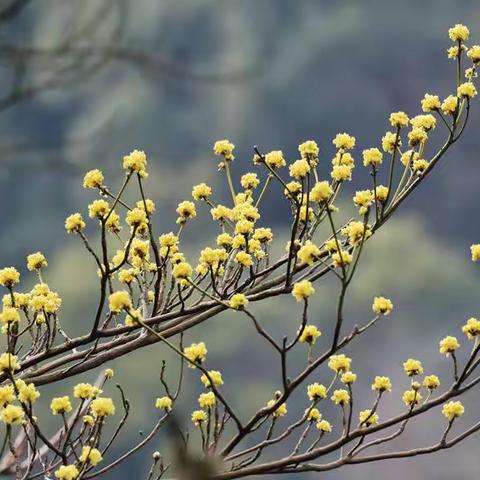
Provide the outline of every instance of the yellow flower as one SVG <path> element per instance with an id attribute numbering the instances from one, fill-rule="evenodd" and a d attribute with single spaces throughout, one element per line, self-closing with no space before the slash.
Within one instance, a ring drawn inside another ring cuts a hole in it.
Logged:
<path id="1" fill-rule="evenodd" d="M 342 265 L 348 265 L 350 264 L 352 260 L 352 256 L 349 252 L 345 250 L 340 250 L 342 251 L 333 253 L 332 258 L 333 263 L 334 267 L 338 268 Z"/>
<path id="2" fill-rule="evenodd" d="M 299 338 L 299 342 L 306 343 L 310 343 L 308 344 L 312 345 L 316 342 L 317 338 L 321 336 L 321 332 L 318 330 L 316 326 L 312 325 L 306 325 L 301 334 Z"/>
<path id="3" fill-rule="evenodd" d="M 324 202 L 328 200 L 331 196 L 333 194 L 333 190 L 330 185 L 329 181 L 322 181 L 316 183 L 310 192 L 309 199 L 314 202 Z"/>
<path id="4" fill-rule="evenodd" d="M 208 373 L 212 381 L 214 386 L 220 386 L 224 384 L 222 376 L 220 372 L 218 371 L 212 370 L 208 372 Z M 208 388 L 209 386 L 210 388 L 210 381 L 207 375 L 203 374 L 200 379 L 204 386 Z"/>
<path id="5" fill-rule="evenodd" d="M 480 335 L 480 321 L 473 317 L 469 319 L 468 319 L 466 324 L 462 327 L 462 332 L 467 335 L 468 339 L 471 339 Z"/>
<path id="6" fill-rule="evenodd" d="M 248 172 L 241 177 L 241 184 L 244 189 L 249 190 L 256 188 L 259 185 L 260 181 L 258 178 L 257 174 L 252 172 Z"/>
<path id="7" fill-rule="evenodd" d="M 422 109 L 425 112 L 438 111 L 441 107 L 441 103 L 440 98 L 436 95 L 434 95 L 426 93 L 421 101 Z"/>
<path id="8" fill-rule="evenodd" d="M 307 212 L 308 212 L 308 221 L 313 221 L 314 215 L 313 209 L 310 207 L 308 207 L 308 210 L 306 205 L 302 205 L 300 209 L 299 216 L 300 220 L 303 222 L 305 222 L 307 218 Z"/>
<path id="9" fill-rule="evenodd" d="M 85 462 L 88 463 L 93 466 L 97 465 L 98 463 L 102 461 L 102 457 L 101 453 L 98 449 L 90 447 L 91 446 L 83 446 L 82 449 L 82 453 L 79 459 L 81 462 Z"/>
<path id="10" fill-rule="evenodd" d="M 420 361 L 415 359 L 410 358 L 405 362 L 403 364 L 403 368 L 405 373 L 409 376 L 413 376 L 424 373 L 423 372 L 423 367 Z"/>
<path id="11" fill-rule="evenodd" d="M 389 120 L 391 125 L 395 127 L 400 127 L 400 128 L 408 126 L 409 121 L 409 117 L 406 113 L 402 111 L 398 111 L 391 114 Z"/>
<path id="12" fill-rule="evenodd" d="M 381 296 L 379 297 L 375 297 L 374 300 L 372 307 L 373 312 L 379 315 L 388 315 L 393 309 L 393 305 L 390 299 Z"/>
<path id="13" fill-rule="evenodd" d="M 461 402 L 459 401 L 451 401 L 445 404 L 444 404 L 442 409 L 442 413 L 450 422 L 454 420 L 456 418 L 461 417 L 464 413 L 465 409 Z"/>
<path id="14" fill-rule="evenodd" d="M 17 425 L 22 423 L 25 414 L 23 410 L 20 406 L 11 405 L 7 405 L 0 413 L 0 420 L 8 425 L 18 424 Z"/>
<path id="15" fill-rule="evenodd" d="M 347 390 L 341 389 L 334 391 L 332 396 L 331 399 L 335 404 L 339 405 L 343 405 L 350 402 L 350 396 Z"/>
<path id="16" fill-rule="evenodd" d="M 444 99 L 444 100 L 441 106 L 442 111 L 446 114 L 453 114 L 456 112 L 458 105 L 458 97 L 451 95 Z"/>
<path id="17" fill-rule="evenodd" d="M 108 218 L 105 223 L 105 225 L 108 231 L 112 233 L 116 233 L 120 232 L 122 228 L 120 224 L 120 218 L 118 214 L 114 211 L 111 211 Z"/>
<path id="18" fill-rule="evenodd" d="M 137 309 L 133 310 L 129 310 L 125 317 L 125 321 L 124 322 L 126 326 L 131 326 L 138 325 L 139 322 L 143 320 L 142 314 L 140 309 Z"/>
<path id="19" fill-rule="evenodd" d="M 0 311 L 0 322 L 5 326 L 12 325 L 18 323 L 20 320 L 20 316 L 16 308 L 12 307 L 5 307 L 1 313 Z"/>
<path id="20" fill-rule="evenodd" d="M 307 280 L 302 281 L 298 282 L 293 285 L 292 294 L 297 301 L 298 302 L 305 300 L 313 294 L 315 290 L 311 282 Z"/>
<path id="21" fill-rule="evenodd" d="M 357 378 L 357 374 L 354 373 L 350 371 L 346 371 L 341 377 L 341 382 L 348 385 L 349 384 L 354 384 Z"/>
<path id="22" fill-rule="evenodd" d="M 79 213 L 74 213 L 66 218 L 65 223 L 65 229 L 66 229 L 68 233 L 77 233 L 84 229 L 86 225 L 81 214 Z"/>
<path id="23" fill-rule="evenodd" d="M 235 234 L 247 235 L 252 233 L 254 229 L 254 223 L 250 221 L 246 220 L 240 220 L 236 223 L 235 228 Z"/>
<path id="24" fill-rule="evenodd" d="M 392 388 L 392 384 L 390 378 L 386 376 L 376 376 L 374 380 L 374 383 L 372 384 L 371 389 L 375 391 L 384 392 L 386 391 L 391 392 Z"/>
<path id="25" fill-rule="evenodd" d="M 198 402 L 200 407 L 205 409 L 209 409 L 215 406 L 216 402 L 216 398 L 214 392 L 206 392 L 208 393 L 203 393 L 199 395 Z"/>
<path id="26" fill-rule="evenodd" d="M 74 393 L 74 397 L 80 399 L 84 399 L 82 400 L 94 398 L 102 391 L 100 389 L 88 383 L 80 383 L 75 386 L 73 391 Z"/>
<path id="27" fill-rule="evenodd" d="M 456 59 L 458 56 L 459 58 L 459 54 L 463 49 L 463 48 L 461 49 L 457 46 L 453 46 L 447 49 L 447 55 L 449 59 Z"/>
<path id="28" fill-rule="evenodd" d="M 90 218 L 102 218 L 106 216 L 108 214 L 110 207 L 108 202 L 102 199 L 101 199 L 93 201 L 88 207 L 89 215 Z"/>
<path id="29" fill-rule="evenodd" d="M 234 309 L 239 310 L 248 305 L 249 302 L 247 298 L 244 294 L 234 294 L 230 300 L 229 303 L 230 307 Z"/>
<path id="30" fill-rule="evenodd" d="M 162 409 L 168 412 L 170 412 L 172 409 L 173 402 L 171 398 L 167 396 L 165 396 L 156 399 L 155 406 L 157 409 Z"/>
<path id="31" fill-rule="evenodd" d="M 343 150 L 339 150 L 335 155 L 331 162 L 333 166 L 340 165 L 348 166 L 352 168 L 353 169 L 355 165 L 355 163 L 354 159 L 350 153 Z"/>
<path id="32" fill-rule="evenodd" d="M 39 270 L 43 267 L 49 266 L 48 265 L 48 263 L 44 255 L 40 252 L 37 252 L 32 254 L 28 255 L 27 260 L 27 268 L 31 271 L 35 270 Z"/>
<path id="33" fill-rule="evenodd" d="M 333 355 L 329 358 L 328 367 L 337 373 L 341 372 L 345 372 L 350 370 L 351 363 L 352 359 L 342 354 Z"/>
<path id="34" fill-rule="evenodd" d="M 282 403 L 282 404 L 278 406 L 276 410 L 273 411 L 272 415 L 275 417 L 282 417 L 286 415 L 287 413 L 287 407 L 286 403 Z M 272 399 L 267 403 L 266 407 L 269 408 L 273 407 L 277 401 L 277 400 Z"/>
<path id="35" fill-rule="evenodd" d="M 72 410 L 72 406 L 70 400 L 68 396 L 64 396 L 62 397 L 56 397 L 52 399 L 50 406 L 53 415 L 56 415 L 70 412 Z"/>
<path id="36" fill-rule="evenodd" d="M 446 337 L 440 341 L 439 345 L 439 349 L 440 353 L 447 355 L 452 353 L 459 348 L 460 348 L 460 345 L 456 337 L 452 336 L 448 336 Z"/>
<path id="37" fill-rule="evenodd" d="M 137 227 L 147 222 L 147 216 L 145 211 L 139 208 L 133 208 L 132 210 L 128 211 L 126 218 L 126 222 L 131 226 L 133 227 Z"/>
<path id="38" fill-rule="evenodd" d="M 476 96 L 477 95 L 477 91 L 475 85 L 471 82 L 466 82 L 458 86 L 457 91 L 457 95 L 460 97 L 465 97 L 472 98 Z"/>
<path id="39" fill-rule="evenodd" d="M 10 403 L 14 401 L 16 397 L 13 385 L 6 385 L 0 387 L 0 407 L 3 408 Z"/>
<path id="40" fill-rule="evenodd" d="M 18 363 L 18 357 L 9 353 L 2 353 L 0 356 L 0 371 L 4 371 L 7 370 L 11 372 L 13 372 L 20 369 L 20 365 Z"/>
<path id="41" fill-rule="evenodd" d="M 319 410 L 315 408 L 311 408 L 313 409 L 308 409 L 304 412 L 307 414 L 307 421 L 314 422 L 312 421 L 318 422 L 321 420 L 322 416 Z"/>
<path id="42" fill-rule="evenodd" d="M 348 236 L 350 246 L 351 245 L 355 245 L 361 241 L 365 238 L 366 239 L 371 236 L 371 231 L 369 227 L 365 228 L 364 222 L 351 222 L 341 230 L 342 235 Z"/>
<path id="43" fill-rule="evenodd" d="M 257 240 L 262 243 L 268 243 L 272 241 L 273 237 L 273 236 L 272 232 L 270 228 L 257 228 L 254 233 L 253 235 L 253 239 Z"/>
<path id="44" fill-rule="evenodd" d="M 414 161 L 412 165 L 412 170 L 419 175 L 423 174 L 427 169 L 429 165 L 428 161 L 424 159 L 418 159 Z"/>
<path id="45" fill-rule="evenodd" d="M 448 32 L 449 36 L 449 38 L 453 41 L 460 42 L 468 40 L 470 32 L 469 31 L 468 27 L 462 24 L 456 24 L 456 25 L 450 28 Z"/>
<path id="46" fill-rule="evenodd" d="M 196 200 L 205 200 L 212 195 L 212 190 L 210 186 L 209 186 L 205 183 L 200 183 L 202 184 L 195 185 L 192 190 L 192 197 Z"/>
<path id="47" fill-rule="evenodd" d="M 119 271 L 118 275 L 118 279 L 120 283 L 123 283 L 128 285 L 136 281 L 136 276 L 138 273 L 137 269 L 133 268 L 129 268 L 131 269 L 124 269 Z"/>
<path id="48" fill-rule="evenodd" d="M 193 343 L 188 347 L 184 347 L 184 353 L 187 358 L 190 362 L 197 363 L 202 363 L 205 359 L 208 351 L 204 342 L 198 343 Z"/>
<path id="49" fill-rule="evenodd" d="M 82 419 L 84 423 L 91 426 L 95 424 L 95 420 L 94 419 L 91 415 L 84 415 Z"/>
<path id="50" fill-rule="evenodd" d="M 265 163 L 273 169 L 284 167 L 286 164 L 282 151 L 278 150 L 279 151 L 272 151 L 266 154 L 265 157 Z"/>
<path id="51" fill-rule="evenodd" d="M 381 185 L 380 185 L 376 187 L 375 192 L 375 198 L 380 202 L 384 202 L 386 201 L 388 197 L 389 191 L 388 187 Z"/>
<path id="52" fill-rule="evenodd" d="M 332 142 L 338 149 L 353 149 L 355 145 L 356 139 L 352 136 L 346 133 L 338 133 Z"/>
<path id="53" fill-rule="evenodd" d="M 420 393 L 415 389 L 411 389 L 404 392 L 402 399 L 406 406 L 412 407 L 417 404 L 418 404 L 422 401 L 422 397 Z"/>
<path id="54" fill-rule="evenodd" d="M 131 153 L 123 157 L 123 168 L 131 172 L 136 172 L 143 176 L 147 176 L 146 172 L 147 158 L 145 152 L 137 150 L 133 150 Z"/>
<path id="55" fill-rule="evenodd" d="M 7 287 L 12 287 L 14 284 L 19 283 L 20 279 L 20 275 L 18 271 L 13 267 L 5 267 L 7 268 L 0 269 L 0 285 Z"/>
<path id="56" fill-rule="evenodd" d="M 298 257 L 303 265 L 304 264 L 311 265 L 314 261 L 318 259 L 320 255 L 320 249 L 312 242 L 308 239 L 298 252 Z"/>
<path id="57" fill-rule="evenodd" d="M 407 150 L 401 155 L 400 159 L 403 165 L 406 166 L 411 166 L 412 163 L 420 158 L 419 154 L 413 150 Z"/>
<path id="58" fill-rule="evenodd" d="M 200 426 L 201 424 L 202 423 L 206 421 L 208 417 L 207 416 L 206 412 L 202 410 L 197 410 L 192 413 L 191 419 L 195 426 Z"/>
<path id="59" fill-rule="evenodd" d="M 85 188 L 99 188 L 103 185 L 104 179 L 103 173 L 98 169 L 94 169 L 87 172 L 84 177 L 83 186 Z"/>
<path id="60" fill-rule="evenodd" d="M 382 136 L 382 146 L 383 150 L 387 153 L 393 153 L 395 149 L 395 147 L 397 148 L 401 147 L 402 142 L 401 142 L 400 138 L 396 133 L 392 132 L 386 132 L 384 136 L 383 138 Z"/>
<path id="61" fill-rule="evenodd" d="M 421 144 L 426 142 L 428 138 L 427 134 L 423 128 L 415 128 L 415 127 L 408 133 L 409 145 L 414 146 Z"/>
<path id="62" fill-rule="evenodd" d="M 143 199 L 136 202 L 136 207 L 147 212 L 149 215 L 155 212 L 156 208 L 155 204 L 152 200 L 147 198 L 145 201 Z M 145 210 L 145 206 L 146 204 L 146 208 Z"/>
<path id="63" fill-rule="evenodd" d="M 19 393 L 19 400 L 24 403 L 31 403 L 33 404 L 40 396 L 40 392 L 36 389 L 34 384 L 30 382 L 27 386 L 27 384 L 21 385 L 23 386 L 18 387 Z"/>
<path id="64" fill-rule="evenodd" d="M 303 159 L 301 159 L 296 161 L 291 165 L 289 167 L 289 172 L 290 176 L 294 178 L 299 179 L 306 177 L 310 170 L 310 165 L 307 160 Z"/>
<path id="65" fill-rule="evenodd" d="M 292 198 L 299 194 L 302 188 L 302 186 L 299 182 L 295 181 L 292 181 L 286 184 L 286 188 L 284 190 L 284 195 L 288 198 Z"/>
<path id="66" fill-rule="evenodd" d="M 60 480 L 74 480 L 78 477 L 79 473 L 79 472 L 76 466 L 72 464 L 68 465 L 63 465 L 58 468 L 55 472 L 55 476 Z"/>
<path id="67" fill-rule="evenodd" d="M 164 234 L 160 235 L 159 240 L 160 246 L 165 248 L 169 248 L 173 247 L 178 244 L 179 240 L 177 235 L 173 234 L 173 232 L 171 232 Z"/>
<path id="68" fill-rule="evenodd" d="M 235 258 L 235 262 L 243 266 L 244 267 L 249 267 L 253 265 L 253 260 L 251 255 L 245 252 L 241 251 L 236 254 Z"/>
<path id="69" fill-rule="evenodd" d="M 215 155 L 220 156 L 224 156 L 226 160 L 233 160 L 233 151 L 235 147 L 235 145 L 230 142 L 231 141 L 224 139 L 226 140 L 220 140 L 215 142 L 213 149 Z"/>
<path id="70" fill-rule="evenodd" d="M 180 279 L 186 279 L 190 278 L 193 272 L 192 268 L 190 264 L 186 262 L 182 262 L 178 263 L 173 267 L 172 274 L 177 280 Z"/>
<path id="71" fill-rule="evenodd" d="M 339 182 L 346 181 L 350 181 L 352 178 L 352 167 L 347 165 L 334 165 L 331 172 L 331 177 L 335 180 Z"/>
<path id="72" fill-rule="evenodd" d="M 132 304 L 130 296 L 128 292 L 124 290 L 112 293 L 109 297 L 109 307 L 111 312 L 115 313 L 119 313 L 125 310 L 129 310 L 132 308 Z"/>
<path id="73" fill-rule="evenodd" d="M 420 128 L 429 131 L 434 129 L 436 125 L 436 119 L 433 115 L 429 114 L 425 115 L 418 115 L 410 120 L 410 122 L 414 128 Z"/>
<path id="74" fill-rule="evenodd" d="M 308 398 L 312 401 L 316 401 L 325 398 L 327 394 L 327 388 L 323 385 L 318 383 L 314 383 L 307 386 L 307 394 Z"/>
<path id="75" fill-rule="evenodd" d="M 383 159 L 383 155 L 381 151 L 377 148 L 371 148 L 369 149 L 363 150 L 363 165 L 366 167 L 372 165 L 379 165 L 382 163 Z"/>
<path id="76" fill-rule="evenodd" d="M 480 244 L 472 244 L 470 248 L 471 254 L 471 258 L 473 262 L 475 262 L 480 261 Z"/>
<path id="77" fill-rule="evenodd" d="M 477 63 L 480 62 L 480 45 L 473 45 L 467 52 L 467 56 L 471 59 L 473 63 Z"/>
<path id="78" fill-rule="evenodd" d="M 369 409 L 366 410 L 364 410 L 359 413 L 359 420 L 361 425 L 365 424 L 366 425 L 371 425 L 379 422 L 379 417 L 377 413 L 374 413 Z"/>
<path id="79" fill-rule="evenodd" d="M 182 219 L 194 218 L 196 215 L 195 203 L 188 201 L 184 201 L 179 203 L 177 208 L 176 211 Z"/>
<path id="80" fill-rule="evenodd" d="M 434 390 L 440 386 L 440 382 L 439 378 L 435 375 L 427 375 L 423 380 L 422 385 L 426 388 L 430 390 Z"/>
<path id="81" fill-rule="evenodd" d="M 319 149 L 317 144 L 316 142 L 312 140 L 308 140 L 299 145 L 298 149 L 300 153 L 302 158 L 314 158 L 318 157 L 319 153 Z"/>
<path id="82" fill-rule="evenodd" d="M 316 425 L 317 430 L 318 430 L 323 433 L 330 433 L 332 430 L 331 424 L 326 420 L 320 420 Z"/>
<path id="83" fill-rule="evenodd" d="M 113 402 L 111 398 L 104 397 L 100 397 L 93 400 L 90 406 L 91 412 L 94 417 L 103 417 L 115 414 L 115 407 Z"/>
<path id="84" fill-rule="evenodd" d="M 4 295 L 2 301 L 4 307 L 13 307 L 14 304 L 16 308 L 25 308 L 29 306 L 30 297 L 28 293 L 13 292 L 14 301 L 12 304 L 12 297 L 10 293 Z"/>
<path id="85" fill-rule="evenodd" d="M 354 197 L 353 196 L 353 201 L 356 206 L 368 207 L 372 203 L 374 199 L 373 194 L 371 190 L 364 190 L 362 191 L 357 191 Z"/>
<path id="86" fill-rule="evenodd" d="M 213 219 L 215 220 L 224 221 L 230 219 L 232 215 L 232 210 L 222 205 L 218 205 L 218 206 L 211 209 L 210 211 Z"/>

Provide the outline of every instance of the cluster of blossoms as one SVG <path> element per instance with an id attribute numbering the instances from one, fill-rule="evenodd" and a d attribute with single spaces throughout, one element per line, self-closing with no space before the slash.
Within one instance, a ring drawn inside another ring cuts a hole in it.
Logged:
<path id="1" fill-rule="evenodd" d="M 73 396 L 79 403 L 74 406 L 69 396 L 56 397 L 51 400 L 50 407 L 53 416 L 61 415 L 64 427 L 58 441 L 59 445 L 63 443 L 63 451 L 53 447 L 54 453 L 64 458 L 62 463 L 55 471 L 56 478 L 63 480 L 73 480 L 80 477 L 98 464 L 103 459 L 100 447 L 104 427 L 107 417 L 115 414 L 115 406 L 113 400 L 108 397 L 101 397 L 102 388 L 86 383 L 78 383 L 73 389 Z M 8 353 L 2 355 L 2 371 L 9 371 L 9 383 L 0 387 L 0 420 L 8 427 L 7 436 L 11 434 L 13 426 L 19 426 L 28 432 L 29 426 L 32 430 L 31 434 L 45 440 L 45 433 L 42 433 L 37 418 L 34 413 L 34 405 L 40 397 L 40 393 L 33 383 L 28 383 L 19 378 L 15 379 L 13 374 L 19 368 L 16 357 Z M 103 374 L 102 385 L 113 376 L 113 370 L 107 369 Z M 66 463 L 70 456 L 76 457 L 76 463 Z M 73 434 L 77 440 L 72 442 Z M 4 363 L 9 363 L 7 368 Z"/>
<path id="2" fill-rule="evenodd" d="M 341 131 L 331 141 L 333 149 L 328 162 L 314 139 L 299 144 L 296 158 L 289 160 L 281 150 L 262 152 L 255 146 L 251 169 L 236 176 L 235 145 L 227 139 L 215 142 L 212 154 L 219 158 L 219 171 L 228 186 L 228 201 L 216 201 L 213 187 L 203 182 L 193 185 L 190 196 L 178 202 L 174 226 L 155 232 L 156 204 L 144 194 L 149 160 L 144 152 L 136 149 L 123 158 L 124 181 L 117 192 L 112 192 L 102 171 L 96 168 L 85 173 L 82 186 L 95 194 L 85 213 L 75 212 L 64 220 L 67 233 L 79 238 L 96 264 L 100 296 L 87 334 L 71 339 L 60 325 L 61 298 L 43 280 L 48 261 L 40 251 L 27 256 L 26 266 L 37 281 L 29 291 L 20 291 L 20 272 L 14 267 L 0 268 L 0 286 L 5 288 L 0 316 L 7 351 L 0 354 L 0 420 L 7 425 L 5 444 L 16 459 L 13 437 L 14 428 L 26 434 L 30 446 L 41 440 L 49 453 L 33 455 L 26 475 L 54 475 L 60 480 L 75 480 L 105 472 L 133 454 L 157 433 L 174 411 L 186 375 L 198 375 L 202 389 L 189 416 L 206 458 L 218 453 L 222 458 L 223 477 L 283 473 L 317 468 L 296 454 L 321 455 L 319 445 L 330 433 L 339 435 L 332 445 L 341 452 L 339 464 L 347 463 L 376 442 L 362 444 L 367 435 L 400 424 L 396 439 L 413 416 L 440 405 L 447 422 L 440 448 L 445 448 L 452 423 L 466 410 L 456 395 L 473 387 L 480 379 L 465 383 L 480 363 L 480 321 L 471 317 L 461 329 L 473 348 L 463 367 L 456 355 L 463 342 L 450 335 L 439 342 L 439 352 L 452 360 L 454 384 L 439 397 L 431 399 L 447 382 L 433 374 L 425 375 L 421 361 L 409 357 L 402 367 L 411 384 L 398 399 L 401 415 L 382 424 L 380 404 L 395 389 L 389 376 L 376 375 L 369 382 L 374 399 L 368 405 L 363 398 L 354 404 L 357 376 L 345 348 L 355 339 L 394 311 L 393 301 L 382 295 L 375 296 L 371 305 L 373 319 L 345 333 L 345 298 L 367 242 L 424 179 L 465 130 L 471 100 L 478 94 L 474 83 L 480 58 L 480 46 L 466 47 L 470 31 L 460 24 L 448 31 L 453 44 L 447 54 L 458 61 L 457 90 L 443 98 L 427 92 L 413 116 L 399 110 L 388 115 L 389 130 L 374 145 L 361 149 L 362 164 L 371 177 L 372 183 L 356 191 L 344 210 L 351 209 L 354 218 L 341 225 L 336 202 L 345 183 L 353 180 L 357 142 L 355 136 Z M 130 407 L 120 386 L 124 414 L 110 442 L 105 439 L 105 430 L 116 410 L 112 397 L 103 397 L 103 386 L 114 373 L 107 369 L 98 384 L 77 383 L 71 395 L 55 397 L 50 402 L 51 414 L 61 423 L 57 438 L 51 442 L 40 426 L 33 408 L 41 393 L 36 387 L 90 370 L 116 357 L 156 342 L 180 356 L 182 368 L 175 392 L 166 380 L 166 361 L 161 366 L 160 379 L 165 392 L 153 402 L 160 416 L 149 435 L 125 455 L 91 475 L 87 474 L 100 462 L 125 422 Z M 231 381 L 225 387 L 222 373 L 207 366 L 214 354 L 201 339 L 184 347 L 184 332 L 225 311 L 233 321 L 247 321 L 277 357 L 280 365 L 275 392 L 245 424 L 228 398 Z M 287 294 L 301 314 L 289 337 L 274 325 L 271 333 L 254 314 L 257 301 Z M 309 320 L 317 289 L 317 281 L 328 274 L 338 280 L 339 294 L 333 329 L 324 321 L 321 329 Z M 294 434 L 301 425 L 305 428 L 284 466 L 247 470 L 262 456 L 263 450 Z M 276 204 L 284 206 L 290 228 L 286 241 L 265 220 L 262 208 L 276 186 L 281 192 Z M 183 248 L 191 227 L 204 214 L 211 220 L 212 236 L 192 260 Z M 286 405 L 307 381 L 304 414 L 275 436 L 276 430 L 292 417 Z M 435 147 L 432 131 L 446 128 L 447 142 L 429 159 L 426 147 Z M 150 479 L 156 467 L 158 479 L 168 470 L 159 452 L 154 453 Z M 330 401 L 342 419 L 324 419 L 320 407 Z M 480 244 L 471 245 L 471 260 L 480 262 Z M 92 225 L 99 229 L 98 248 L 89 237 Z M 303 363 L 299 373 L 291 361 L 293 349 Z M 312 381 L 313 374 L 321 375 L 321 365 L 328 371 L 326 381 Z M 343 457 L 344 447 L 357 437 L 361 441 Z M 133 201 L 124 194 L 135 182 L 138 187 Z M 265 438 L 256 444 L 256 432 L 262 432 L 266 424 Z M 463 73 L 461 64 L 464 55 L 470 64 Z M 240 449 L 246 438 L 253 444 Z M 282 243 L 278 249 L 271 248 L 274 241 Z"/>

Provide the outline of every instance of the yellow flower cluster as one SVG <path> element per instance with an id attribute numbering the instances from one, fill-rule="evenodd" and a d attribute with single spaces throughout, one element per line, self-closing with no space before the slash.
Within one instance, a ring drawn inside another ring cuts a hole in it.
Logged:
<path id="1" fill-rule="evenodd" d="M 345 372 L 350 370 L 352 359 L 343 354 L 339 354 L 337 355 L 333 355 L 329 358 L 328 367 L 337 373 L 341 372 Z"/>
<path id="2" fill-rule="evenodd" d="M 321 335 L 321 333 L 316 326 L 312 325 L 306 325 L 299 337 L 299 341 L 303 343 L 307 343 L 311 345 L 313 345 L 316 341 Z"/>
<path id="3" fill-rule="evenodd" d="M 456 418 L 461 417 L 464 413 L 465 410 L 464 407 L 460 401 L 450 401 L 443 406 L 442 411 L 443 415 L 451 422 Z"/>
<path id="4" fill-rule="evenodd" d="M 193 343 L 188 347 L 184 347 L 184 354 L 189 361 L 193 363 L 201 363 L 205 361 L 208 351 L 204 342 L 198 343 Z"/>
<path id="5" fill-rule="evenodd" d="M 13 267 L 5 267 L 7 268 L 0 269 L 0 285 L 6 287 L 10 288 L 15 284 L 19 283 L 20 279 L 20 275 L 18 271 Z"/>
<path id="6" fill-rule="evenodd" d="M 326 398 L 327 394 L 327 388 L 323 385 L 318 383 L 314 383 L 307 386 L 307 394 L 308 398 L 312 401 L 315 401 Z"/>
<path id="7" fill-rule="evenodd" d="M 372 309 L 376 314 L 381 315 L 388 315 L 393 309 L 393 305 L 390 299 L 383 297 L 375 297 L 373 302 Z"/>
<path id="8" fill-rule="evenodd" d="M 146 177 L 148 175 L 146 171 L 147 159 L 146 155 L 144 151 L 137 150 L 133 150 L 131 153 L 123 157 L 123 168 L 131 173 L 136 172 L 142 177 Z"/>
<path id="9" fill-rule="evenodd" d="M 170 412 L 172 409 L 173 402 L 171 398 L 167 396 L 165 396 L 156 399 L 155 406 L 157 409 L 162 409 L 168 412 Z"/>
<path id="10" fill-rule="evenodd" d="M 303 280 L 294 284 L 292 291 L 292 294 L 298 302 L 305 300 L 313 294 L 315 290 L 311 282 L 307 280 Z"/>
<path id="11" fill-rule="evenodd" d="M 230 303 L 230 307 L 234 309 L 239 310 L 248 305 L 249 302 L 247 298 L 244 294 L 234 294 L 230 300 L 229 305 Z"/>

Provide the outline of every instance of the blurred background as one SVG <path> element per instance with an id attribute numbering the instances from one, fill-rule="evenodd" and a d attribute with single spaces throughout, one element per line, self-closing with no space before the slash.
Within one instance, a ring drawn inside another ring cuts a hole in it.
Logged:
<path id="1" fill-rule="evenodd" d="M 100 167 L 114 191 L 122 180 L 121 157 L 135 148 L 146 150 L 149 160 L 148 194 L 157 204 L 157 231 L 169 232 L 174 226 L 176 204 L 190 195 L 191 184 L 205 181 L 214 187 L 218 199 L 227 196 L 211 150 L 214 141 L 226 137 L 236 144 L 235 179 L 251 168 L 252 146 L 258 144 L 261 150 L 282 149 L 290 160 L 295 160 L 298 143 L 315 138 L 328 165 L 334 153 L 331 138 L 343 130 L 357 137 L 355 156 L 359 161 L 362 149 L 378 145 L 386 129 L 389 112 L 401 109 L 414 116 L 425 92 L 449 95 L 455 86 L 455 66 L 446 56 L 449 26 L 459 22 L 469 25 L 472 35 L 469 44 L 480 43 L 480 3 L 476 0 L 363 0 L 180 0 L 0 0 L 0 224 L 1 266 L 24 265 L 27 254 L 41 249 L 48 257 L 47 281 L 63 296 L 62 321 L 70 333 L 85 332 L 96 303 L 96 268 L 77 240 L 64 233 L 64 218 L 73 211 L 84 211 L 94 195 L 80 188 L 84 171 Z M 357 395 L 361 409 L 371 406 L 370 382 L 375 374 L 391 374 L 396 387 L 379 409 L 384 418 L 402 410 L 401 395 L 408 384 L 401 371 L 401 362 L 410 356 L 423 359 L 427 373 L 448 374 L 452 365 L 438 354 L 438 342 L 445 334 L 456 334 L 467 317 L 478 315 L 478 271 L 469 260 L 469 244 L 480 241 L 478 222 L 479 129 L 480 111 L 475 101 L 469 126 L 463 138 L 427 182 L 406 203 L 399 214 L 369 244 L 347 304 L 348 326 L 369 321 L 372 296 L 383 294 L 393 299 L 396 311 L 348 351 L 360 378 Z M 279 384 L 277 363 L 242 316 L 226 314 L 188 333 L 186 341 L 208 339 L 210 368 L 221 369 L 226 380 L 225 392 L 245 415 L 269 400 Z M 348 468 L 321 475 L 326 479 L 384 478 L 386 470 L 390 479 L 478 478 L 478 436 L 452 451 L 422 458 Z M 112 364 L 134 407 L 128 435 L 117 445 L 116 455 L 124 451 L 141 430 L 149 431 L 155 397 L 163 394 L 156 378 L 162 360 L 171 358 L 159 345 Z M 277 337 L 296 329 L 299 310 L 291 298 L 254 307 L 260 319 Z M 438 411 L 404 434 L 395 446 L 405 449 L 437 439 L 443 424 Z M 326 330 L 334 315 L 337 284 L 325 281 L 312 304 L 311 321 Z M 149 468 L 151 451 L 167 449 L 165 437 L 161 437 L 111 474 L 111 478 L 139 475 Z M 280 239 L 288 228 L 286 210 L 279 208 L 278 191 L 266 197 L 262 220 Z M 191 261 L 215 235 L 200 223 L 185 238 Z M 202 384 L 189 372 L 183 409 L 188 416 Z M 473 394 L 462 426 L 479 419 L 480 410 Z M 305 409 L 304 393 L 288 406 L 293 418 Z M 356 179 L 344 199 L 365 183 L 358 166 Z M 338 423 L 338 410 L 324 407 L 324 418 Z M 44 389 L 44 396 L 66 390 L 63 384 Z M 291 364 L 293 372 L 304 364 L 303 355 Z M 326 371 L 318 373 L 316 381 L 327 382 Z M 318 478 L 312 473 L 301 478 Z"/>

